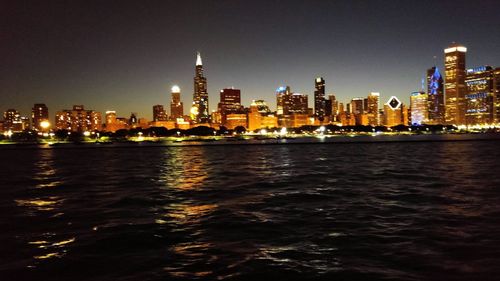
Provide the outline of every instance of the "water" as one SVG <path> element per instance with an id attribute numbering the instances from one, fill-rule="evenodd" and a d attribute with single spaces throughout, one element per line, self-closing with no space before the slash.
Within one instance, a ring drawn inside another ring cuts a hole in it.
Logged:
<path id="1" fill-rule="evenodd" d="M 127 148 L 105 147 L 89 149 L 78 147 L 64 149 L 0 148 L 0 280 L 261 280 L 274 278 L 280 280 L 495 280 L 500 273 L 500 141 L 493 141 L 271 145 L 249 145 Z"/>

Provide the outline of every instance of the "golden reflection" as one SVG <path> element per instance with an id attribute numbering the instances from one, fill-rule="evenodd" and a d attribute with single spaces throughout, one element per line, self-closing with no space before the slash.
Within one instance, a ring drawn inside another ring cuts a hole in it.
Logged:
<path id="1" fill-rule="evenodd" d="M 32 241 L 27 244 L 36 245 L 43 245 L 38 247 L 44 247 L 42 246 L 49 243 L 49 242 L 45 240 L 40 240 L 42 241 Z"/>
<path id="2" fill-rule="evenodd" d="M 208 204 L 195 206 L 187 204 L 171 204 L 169 207 L 172 211 L 164 216 L 170 218 L 169 220 L 161 219 L 160 220 L 161 223 L 169 221 L 175 224 L 193 224 L 198 223 L 200 218 L 204 216 L 208 215 L 216 209 L 219 206 L 215 204 Z"/>
<path id="3" fill-rule="evenodd" d="M 32 257 L 37 260 L 42 260 L 52 258 L 61 258 L 66 254 L 67 250 L 66 246 L 72 243 L 77 239 L 73 237 L 71 238 L 60 241 L 50 242 L 46 240 L 41 240 L 28 242 L 28 244 L 37 246 L 38 249 L 43 249 L 44 251 L 48 251 L 48 253 L 35 255 Z"/>
<path id="4" fill-rule="evenodd" d="M 170 267 L 166 267 L 163 269 L 167 271 L 173 276 L 179 278 L 199 277 L 206 277 L 214 272 L 211 271 L 204 271 L 194 272 L 178 271 L 178 269 L 176 268 Z"/>
<path id="5" fill-rule="evenodd" d="M 53 149 L 40 149 L 39 154 L 38 161 L 34 164 L 34 168 L 33 179 L 37 181 L 36 188 L 50 188 L 55 187 L 61 185 L 61 182 L 55 179 L 57 172 L 54 166 L 54 153 L 55 153 Z"/>
<path id="6" fill-rule="evenodd" d="M 204 242 L 193 243 L 189 242 L 188 243 L 184 243 L 178 244 L 179 245 L 173 247 L 173 253 L 191 257 L 196 257 L 201 256 L 203 255 L 203 251 L 212 247 L 214 246 L 210 243 Z"/>
<path id="7" fill-rule="evenodd" d="M 67 244 L 72 243 L 75 241 L 75 238 L 72 238 L 58 242 L 52 244 L 52 246 L 54 246 L 58 247 L 63 246 Z"/>
<path id="8" fill-rule="evenodd" d="M 203 278 L 213 274 L 213 272 L 203 268 L 196 270 L 185 271 L 186 264 L 194 265 L 209 263 L 213 256 L 206 254 L 215 247 L 212 243 L 199 239 L 204 236 L 203 219 L 209 217 L 219 206 L 216 204 L 210 204 L 207 202 L 198 202 L 194 200 L 191 194 L 203 189 L 213 168 L 208 164 L 205 147 L 181 147 L 167 150 L 165 157 L 165 162 L 162 166 L 162 177 L 160 180 L 168 190 L 168 195 L 172 197 L 171 192 L 177 197 L 175 203 L 163 207 L 163 212 L 155 219 L 155 223 L 159 225 L 168 225 L 173 228 L 173 231 L 179 231 L 184 232 L 189 242 L 184 241 L 172 246 L 170 249 L 172 254 L 176 256 L 176 261 L 182 261 L 182 264 L 173 264 L 170 260 L 164 270 L 175 277 L 182 278 Z M 186 200 L 184 196 L 191 198 Z"/>
<path id="9" fill-rule="evenodd" d="M 73 238 L 68 239 L 57 242 L 51 243 L 48 241 L 44 240 L 38 241 L 34 241 L 28 242 L 28 244 L 33 245 L 38 245 L 38 248 L 42 249 L 47 248 L 55 247 L 59 247 L 72 243 L 77 239 L 73 237 Z"/>
<path id="10" fill-rule="evenodd" d="M 59 253 L 55 252 L 56 253 L 49 253 L 45 255 L 35 256 L 33 257 L 36 259 L 45 259 L 59 257 L 63 256 Z"/>
<path id="11" fill-rule="evenodd" d="M 207 178 L 209 168 L 204 151 L 205 148 L 201 147 L 194 148 L 182 148 L 169 150 L 169 155 L 166 155 L 166 161 L 168 162 L 163 165 L 163 172 L 164 177 L 163 181 L 173 185 L 174 188 L 182 190 L 193 190 L 202 188 L 203 184 Z"/>
<path id="12" fill-rule="evenodd" d="M 64 200 L 58 198 L 60 197 L 53 196 L 54 197 L 49 197 L 45 199 L 41 199 L 39 198 L 28 200 L 15 200 L 16 204 L 21 207 L 30 207 L 35 209 L 39 211 L 50 211 L 55 209 L 56 205 L 64 201 Z"/>

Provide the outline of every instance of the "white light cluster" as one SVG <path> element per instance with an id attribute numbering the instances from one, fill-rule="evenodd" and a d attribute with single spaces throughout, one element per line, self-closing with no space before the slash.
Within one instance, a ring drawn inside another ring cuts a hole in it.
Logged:
<path id="1" fill-rule="evenodd" d="M 180 93 L 180 90 L 179 86 L 175 85 L 171 88 L 171 92 L 174 93 Z"/>
<path id="2" fill-rule="evenodd" d="M 458 51 L 459 52 L 465 52 L 463 53 L 467 52 L 467 48 L 462 46 L 457 46 L 459 47 L 454 47 L 448 48 L 443 51 L 446 53 L 450 53 Z"/>

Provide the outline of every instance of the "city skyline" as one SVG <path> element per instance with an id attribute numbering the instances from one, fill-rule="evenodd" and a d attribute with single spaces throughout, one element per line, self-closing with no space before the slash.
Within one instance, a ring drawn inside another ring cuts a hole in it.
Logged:
<path id="1" fill-rule="evenodd" d="M 196 56 L 193 98 L 192 102 L 188 104 L 187 112 L 195 123 L 207 123 L 210 118 L 209 114 L 220 110 L 220 102 L 223 101 L 223 95 L 217 102 L 217 107 L 208 112 L 207 116 L 202 118 L 204 122 L 200 122 L 198 117 L 200 113 L 196 110 L 193 114 L 193 108 L 199 109 L 198 108 L 200 94 L 206 96 L 207 80 L 203 73 L 204 71 L 200 52 L 196 52 Z M 310 109 L 314 112 L 313 116 L 317 117 L 317 92 L 320 88 L 322 93 L 320 95 L 324 101 L 328 100 L 329 96 L 334 96 L 337 102 L 347 105 L 352 104 L 358 101 L 362 102 L 362 95 L 351 97 L 346 100 L 339 100 L 334 92 L 326 95 L 325 88 L 325 81 L 323 77 L 316 77 L 314 80 L 314 90 L 313 94 L 304 93 L 291 90 L 289 85 L 281 85 L 274 91 L 277 98 L 280 92 L 285 90 L 291 95 L 300 95 L 306 99 L 304 107 Z M 162 114 L 174 117 L 182 117 L 177 112 L 173 112 L 172 102 L 180 104 L 176 107 L 181 107 L 180 112 L 185 110 L 183 106 L 181 90 L 178 85 L 173 85 L 171 91 L 170 112 L 163 108 L 163 104 L 157 104 L 152 106 L 152 118 L 149 118 L 150 116 L 139 115 L 139 117 L 158 122 L 157 117 L 159 107 L 161 107 Z M 421 91 L 435 91 L 430 84 L 430 75 L 439 75 L 439 67 L 433 66 L 427 70 L 427 78 L 421 80 Z M 462 69 L 468 73 L 479 70 L 486 69 L 492 70 L 496 67 L 491 68 L 491 65 L 485 65 L 472 68 L 467 67 L 465 63 L 462 63 Z M 467 53 L 467 48 L 460 44 L 452 43 L 451 46 L 444 49 L 444 58 L 446 62 L 450 49 L 463 48 L 463 53 Z M 407 95 L 403 95 L 399 96 L 402 100 L 404 104 L 410 105 L 416 92 L 412 92 Z M 249 108 L 255 100 L 263 100 L 258 97 L 256 98 L 251 98 L 251 103 L 247 106 L 240 101 L 239 103 L 242 107 Z M 276 103 L 276 112 L 280 112 L 279 97 Z M 233 87 L 220 89 L 221 94 L 226 90 L 235 89 L 234 85 Z M 435 124 L 440 124 L 451 123 L 449 122 L 433 122 L 429 120 L 428 124 L 437 123 Z M 137 111 L 131 111 L 130 114 L 134 116 L 137 115 Z M 236 89 L 239 94 L 237 95 L 241 96 L 241 89 Z M 116 113 L 116 109 L 111 110 L 106 110 L 105 112 L 111 111 Z M 8 110 L 15 109 L 15 108 L 9 106 Z M 308 107 L 308 105 L 312 99 L 312 105 Z M 392 99 L 395 95 L 392 95 L 388 100 Z M 350 111 L 356 112 L 356 109 L 351 109 Z M 371 92 L 367 95 L 369 96 L 375 92 Z M 380 97 L 380 93 L 376 92 L 378 97 Z M 30 116 L 25 114 L 21 114 L 21 116 Z M 208 104 L 205 97 L 204 103 Z M 423 84 L 427 79 L 427 85 Z M 444 107 L 441 112 L 444 114 Z M 123 116 L 128 115 L 125 112 Z M 73 104 L 73 106 L 81 106 Z M 51 115 L 49 113 L 49 121 Z M 437 74 L 433 72 L 438 71 Z M 98 110 L 94 110 L 96 111 L 102 113 Z M 445 95 L 441 94 L 444 98 Z M 465 82 L 465 76 L 463 78 Z M 329 106 L 332 106 L 330 102 Z M 58 111 L 63 109 L 57 109 Z M 273 99 L 271 99 L 272 104 Z"/>
<path id="2" fill-rule="evenodd" d="M 391 3 L 390 7 L 382 2 L 318 2 L 312 5 L 306 1 L 262 2 L 252 6 L 236 1 L 208 4 L 189 1 L 185 4 L 171 3 L 143 5 L 136 3 L 126 3 L 117 7 L 113 5 L 48 3 L 41 7 L 9 3 L 6 10 L 7 44 L 1 47 L 9 56 L 4 57 L 0 95 L 0 110 L 15 108 L 27 116 L 32 104 L 44 102 L 51 110 L 51 121 L 56 110 L 81 104 L 103 113 L 112 109 L 124 117 L 135 111 L 139 116 L 152 119 L 151 105 L 162 104 L 169 107 L 171 86 L 178 85 L 181 89 L 181 100 L 187 113 L 192 102 L 193 53 L 201 52 L 208 82 L 209 109 L 217 108 L 217 95 L 221 89 L 234 87 L 242 90 L 242 104 L 248 107 L 253 99 L 265 99 L 271 108 L 275 108 L 275 88 L 288 85 L 295 91 L 309 96 L 309 104 L 313 105 L 314 79 L 321 76 L 326 80 L 325 95 L 334 93 L 339 101 L 346 102 L 353 97 L 364 96 L 371 92 L 380 92 L 382 101 L 394 95 L 400 97 L 405 104 L 409 104 L 409 94 L 420 89 L 420 82 L 427 69 L 435 65 L 444 70 L 442 50 L 455 41 L 468 47 L 467 68 L 490 64 L 494 66 L 500 65 L 499 40 L 493 35 L 498 26 L 493 13 L 498 4 L 493 1 L 482 1 L 479 5 L 462 1 L 433 1 Z M 456 18 L 475 19 L 468 21 L 446 21 L 438 16 L 445 10 Z M 359 15 L 360 21 L 346 17 L 346 10 Z M 205 26 L 199 26 L 207 16 L 211 19 Z M 150 14 L 150 20 L 144 22 L 142 14 Z M 110 14 L 115 7 L 122 13 Z M 50 10 L 52 18 L 41 12 Z M 188 21 L 186 15 L 191 13 L 195 16 Z M 433 33 L 432 40 L 427 39 L 429 33 Z"/>

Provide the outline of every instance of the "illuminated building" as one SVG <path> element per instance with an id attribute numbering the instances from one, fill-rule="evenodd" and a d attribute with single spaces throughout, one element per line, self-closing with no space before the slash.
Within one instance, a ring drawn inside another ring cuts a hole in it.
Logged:
<path id="1" fill-rule="evenodd" d="M 368 96 L 366 100 L 366 106 L 365 110 L 367 114 L 368 122 L 368 124 L 372 126 L 376 126 L 380 124 L 379 117 L 379 101 L 380 93 L 376 92 L 371 92 Z"/>
<path id="2" fill-rule="evenodd" d="M 122 129 L 129 129 L 129 120 L 127 118 L 123 117 L 117 117 L 116 120 L 117 123 L 121 130 Z"/>
<path id="3" fill-rule="evenodd" d="M 437 67 L 435 66 L 427 70 L 427 85 L 428 107 L 428 124 L 445 124 L 445 116 L 444 93 L 444 88 L 443 79 Z"/>
<path id="4" fill-rule="evenodd" d="M 355 114 L 353 115 L 355 120 L 355 125 L 358 125 L 365 126 L 369 125 L 369 121 L 368 114 L 364 113 L 360 113 L 362 114 Z"/>
<path id="5" fill-rule="evenodd" d="M 33 108 L 32 109 L 32 119 L 33 129 L 38 131 L 40 132 L 48 130 L 48 126 L 44 128 L 43 124 L 48 124 L 49 118 L 48 107 L 44 104 L 34 104 Z"/>
<path id="6" fill-rule="evenodd" d="M 272 114 L 271 113 L 271 111 L 269 107 L 265 101 L 263 100 L 255 100 L 253 101 L 251 106 L 252 106 L 256 107 L 256 110 L 260 113 L 266 115 Z"/>
<path id="7" fill-rule="evenodd" d="M 287 127 L 291 127 L 292 125 L 291 114 L 308 114 L 308 96 L 304 94 L 296 93 L 291 93 L 289 86 L 285 87 L 279 87 L 276 92 L 277 94 L 277 108 L 278 122 L 280 126 Z"/>
<path id="8" fill-rule="evenodd" d="M 194 86 L 193 105 L 191 111 L 192 119 L 197 123 L 209 123 L 209 106 L 208 102 L 207 81 L 203 74 L 203 68 L 202 61 L 200 53 L 197 53 L 196 68 L 194 80 Z"/>
<path id="9" fill-rule="evenodd" d="M 402 111 L 402 124 L 406 126 L 409 125 L 410 125 L 409 122 L 411 118 L 411 109 L 409 108 L 404 104 L 401 105 Z"/>
<path id="10" fill-rule="evenodd" d="M 109 125 L 107 124 L 112 124 L 116 122 L 117 115 L 116 117 L 116 111 L 106 111 L 105 120 L 106 127 Z"/>
<path id="11" fill-rule="evenodd" d="M 153 121 L 167 121 L 168 119 L 168 117 L 166 112 L 164 109 L 163 105 L 154 105 L 153 108 Z"/>
<path id="12" fill-rule="evenodd" d="M 444 50 L 445 56 L 445 93 L 446 97 L 445 106 L 445 120 L 447 124 L 457 125 L 461 125 L 465 124 L 465 112 L 466 110 L 465 97 L 467 89 L 465 82 L 466 77 L 465 62 L 467 49 L 464 47 L 456 44 Z"/>
<path id="13" fill-rule="evenodd" d="M 136 113 L 131 113 L 130 117 L 129 118 L 129 123 L 130 127 L 135 128 L 137 127 L 138 120 L 137 115 Z"/>
<path id="14" fill-rule="evenodd" d="M 290 113 L 291 97 L 291 93 L 289 85 L 285 87 L 281 86 L 282 87 L 277 88 L 276 92 L 277 102 L 277 114 L 278 116 L 291 114 Z"/>
<path id="15" fill-rule="evenodd" d="M 364 108 L 365 99 L 363 98 L 354 98 L 351 100 L 350 107 L 350 112 L 356 121 L 355 122 L 356 125 L 368 125 L 367 116 L 363 116 L 365 111 Z"/>
<path id="16" fill-rule="evenodd" d="M 277 116 L 270 114 L 271 115 L 266 115 L 262 116 L 261 123 L 261 128 L 274 128 L 278 127 L 278 120 Z"/>
<path id="17" fill-rule="evenodd" d="M 256 101 L 252 101 L 249 111 L 248 116 L 248 130 L 250 131 L 254 131 L 261 128 L 262 119 L 262 115 L 259 111 Z"/>
<path id="18" fill-rule="evenodd" d="M 244 113 L 231 113 L 226 116 L 226 127 L 229 129 L 234 129 L 239 126 L 245 127 L 246 128 L 248 127 L 247 122 L 247 115 Z"/>
<path id="19" fill-rule="evenodd" d="M 354 114 L 351 113 L 347 111 L 343 111 L 339 113 L 338 118 L 342 126 L 352 126 L 356 125 L 356 120 Z"/>
<path id="20" fill-rule="evenodd" d="M 325 117 L 327 117 L 329 122 L 335 121 L 338 114 L 338 102 L 336 99 L 335 95 L 332 94 L 331 93 L 325 101 Z"/>
<path id="21" fill-rule="evenodd" d="M 317 119 L 318 117 L 318 120 L 323 121 L 325 114 L 326 110 L 325 105 L 325 80 L 321 77 L 315 78 L 314 104 L 314 114 Z"/>
<path id="22" fill-rule="evenodd" d="M 289 105 L 284 108 L 284 112 L 288 113 L 278 117 L 278 122 L 280 126 L 285 127 L 295 127 L 293 120 L 297 118 L 293 115 L 309 115 L 308 101 L 308 97 L 306 94 L 296 93 L 292 93 L 287 96 L 289 102 L 285 104 Z"/>
<path id="23" fill-rule="evenodd" d="M 99 112 L 91 110 L 90 113 L 90 129 L 94 131 L 96 130 L 98 131 L 102 130 L 102 116 L 101 112 Z"/>
<path id="24" fill-rule="evenodd" d="M 124 118 L 117 118 L 116 112 L 114 111 L 106 111 L 105 120 L 105 130 L 110 132 L 114 132 L 121 129 L 127 129 L 128 127 L 127 120 Z"/>
<path id="25" fill-rule="evenodd" d="M 406 109 L 405 108 L 396 96 L 392 96 L 384 106 L 384 125 L 388 127 L 405 124 L 406 125 L 404 120 L 406 115 L 406 120 L 407 118 L 407 112 L 405 113 Z"/>
<path id="26" fill-rule="evenodd" d="M 190 122 L 187 121 L 183 118 L 177 118 L 175 124 L 177 129 L 186 130 L 190 128 Z"/>
<path id="27" fill-rule="evenodd" d="M 222 120 L 222 116 L 220 112 L 218 111 L 212 111 L 211 118 L 211 122 L 217 124 L 221 124 Z"/>
<path id="28" fill-rule="evenodd" d="M 273 115 L 264 100 L 255 100 L 251 103 L 248 115 L 248 131 L 254 131 L 258 129 L 267 128 L 273 128 L 278 127 L 278 120 L 277 116 Z"/>
<path id="29" fill-rule="evenodd" d="M 12 109 L 8 109 L 8 110 L 4 112 L 4 131 L 20 132 L 24 130 L 29 128 L 29 123 L 27 127 L 25 123 L 25 121 L 24 123 L 20 114 L 18 110 Z"/>
<path id="30" fill-rule="evenodd" d="M 411 121 L 412 126 L 413 125 L 422 125 L 427 123 L 428 117 L 428 95 L 424 92 L 413 92 L 410 96 Z"/>
<path id="31" fill-rule="evenodd" d="M 482 66 L 476 68 L 468 69 L 467 72 L 466 82 L 467 88 L 467 93 L 465 97 L 466 103 L 466 111 L 465 115 L 466 121 L 466 125 L 490 125 L 494 123 L 494 99 L 495 95 L 494 82 L 494 72 L 491 66 Z"/>
<path id="32" fill-rule="evenodd" d="M 500 68 L 496 68 L 493 73 L 494 81 L 494 121 L 497 125 L 500 124 Z"/>
<path id="33" fill-rule="evenodd" d="M 364 111 L 363 104 L 364 106 L 364 99 L 362 98 L 354 98 L 351 100 L 350 107 L 350 112 L 354 114 L 362 114 Z"/>
<path id="34" fill-rule="evenodd" d="M 292 114 L 291 117 L 291 125 L 290 127 L 295 128 L 302 127 L 300 126 L 310 125 L 310 119 L 308 114 Z M 311 118 L 314 120 L 315 120 L 315 118 Z"/>
<path id="35" fill-rule="evenodd" d="M 293 93 L 291 96 L 291 102 L 289 112 L 291 114 L 307 114 L 309 113 L 308 102 L 308 95 L 299 93 Z"/>
<path id="36" fill-rule="evenodd" d="M 177 86 L 173 86 L 171 90 L 171 94 L 170 113 L 171 119 L 176 120 L 174 119 L 180 118 L 182 117 L 184 113 L 183 108 L 183 103 L 181 102 L 180 95 L 180 88 Z M 206 88 L 206 83 L 205 86 Z M 196 85 L 195 88 L 196 90 Z"/>
<path id="37" fill-rule="evenodd" d="M 154 121 L 150 123 L 149 127 L 163 127 L 167 129 L 175 129 L 176 127 L 176 121 L 170 120 L 167 120 L 163 121 Z M 141 127 L 144 128 L 148 128 L 146 127 Z"/>
<path id="38" fill-rule="evenodd" d="M 21 116 L 21 125 L 22 131 L 27 130 L 31 129 L 30 128 L 30 118 L 25 116 Z"/>
<path id="39" fill-rule="evenodd" d="M 325 99 L 325 117 L 330 117 L 332 114 L 332 101 L 329 99 Z"/>
<path id="40" fill-rule="evenodd" d="M 101 113 L 91 110 L 85 110 L 83 105 L 74 105 L 72 110 L 66 110 L 60 111 L 56 113 L 56 129 L 61 130 L 65 130 L 77 132 L 93 131 L 102 129 L 102 118 Z"/>
<path id="41" fill-rule="evenodd" d="M 241 104 L 241 91 L 238 89 L 231 88 L 227 88 L 220 91 L 220 101 L 218 105 L 218 110 L 221 115 L 221 123 L 226 126 L 226 118 L 228 114 L 232 114 L 243 113 L 243 107 Z"/>

